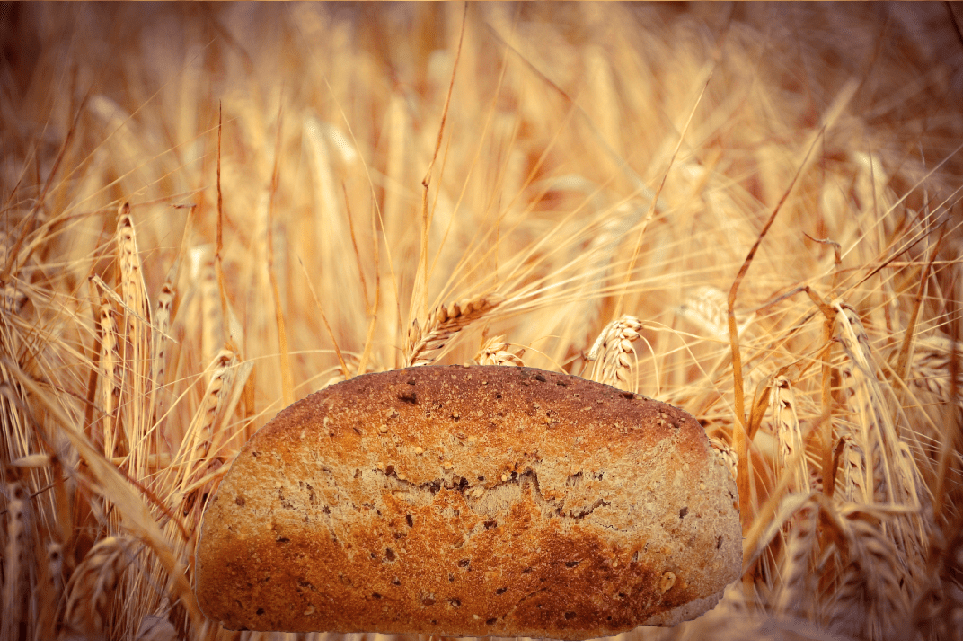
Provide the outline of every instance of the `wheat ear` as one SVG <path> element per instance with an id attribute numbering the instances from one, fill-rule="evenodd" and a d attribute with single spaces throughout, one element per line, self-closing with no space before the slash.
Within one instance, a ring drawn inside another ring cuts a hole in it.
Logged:
<path id="1" fill-rule="evenodd" d="M 67 587 L 67 598 L 65 616 L 65 623 L 69 631 L 75 635 L 84 635 L 86 640 L 105 636 L 107 632 L 107 619 L 110 615 L 110 606 L 122 575 L 128 564 L 127 545 L 125 538 L 111 536 L 102 539 L 94 545 L 73 573 Z"/>
<path id="2" fill-rule="evenodd" d="M 147 474 L 146 454 L 151 450 L 147 443 L 150 412 L 140 400 L 148 398 L 152 387 L 152 366 L 151 359 L 153 355 L 150 310 L 138 248 L 134 223 L 130 213 L 130 206 L 126 202 L 121 205 L 117 231 L 118 262 L 120 274 L 120 291 L 125 307 L 125 331 L 127 340 L 122 346 L 125 372 L 128 376 L 126 384 L 132 402 L 125 405 L 124 415 L 126 419 L 123 427 L 127 434 L 130 461 L 127 468 L 133 475 Z"/>
<path id="3" fill-rule="evenodd" d="M 482 296 L 445 306 L 441 305 L 430 313 L 423 327 L 416 318 L 409 329 L 404 352 L 405 357 L 404 362 L 405 367 L 427 365 L 437 359 L 443 352 L 453 337 L 470 324 L 493 311 L 501 302 L 501 298 L 494 296 Z"/>
<path id="4" fill-rule="evenodd" d="M 101 401 L 102 413 L 101 429 L 104 455 L 109 458 L 115 455 L 117 432 L 117 411 L 120 399 L 123 373 L 118 344 L 118 330 L 115 313 L 106 294 L 102 294 L 100 304 L 101 351 L 100 359 Z"/>
<path id="5" fill-rule="evenodd" d="M 787 466 L 795 452 L 803 451 L 804 447 L 796 406 L 795 395 L 788 379 L 781 377 L 777 377 L 772 382 L 771 403 L 774 427 L 778 435 L 779 445 L 777 460 L 777 469 L 781 475 L 791 475 L 792 479 L 789 486 L 790 492 L 797 492 L 808 491 L 810 487 L 810 480 L 809 469 L 805 457 L 796 459 L 797 465 L 790 471 Z"/>
<path id="6" fill-rule="evenodd" d="M 700 286 L 691 291 L 682 304 L 676 310 L 676 314 L 687 319 L 706 332 L 709 337 L 725 341 L 728 337 L 728 296 L 720 290 L 711 286 Z M 744 330 L 755 320 L 755 313 L 746 314 L 740 311 L 736 316 L 738 333 L 742 337 Z"/>
<path id="7" fill-rule="evenodd" d="M 24 487 L 20 481 L 7 483 L 6 492 L 7 496 L 6 517 L 6 543 L 4 549 L 3 580 L 3 618 L 0 624 L 0 637 L 6 640 L 19 639 L 21 619 L 28 617 L 24 607 L 26 594 L 23 589 L 28 570 L 25 565 L 28 544 L 27 539 L 27 517 L 28 501 Z"/>
<path id="8" fill-rule="evenodd" d="M 587 360 L 596 362 L 590 378 L 601 383 L 618 387 L 634 392 L 637 385 L 628 384 L 633 362 L 638 360 L 634 357 L 633 342 L 639 339 L 642 326 L 641 322 L 637 317 L 625 315 L 607 324 L 596 340 L 586 357 Z"/>
<path id="9" fill-rule="evenodd" d="M 521 356 L 524 354 L 524 348 L 516 354 L 509 350 L 510 344 L 504 341 L 504 336 L 500 335 L 491 338 L 486 341 L 474 358 L 474 362 L 479 365 L 524 366 Z"/>
<path id="10" fill-rule="evenodd" d="M 718 438 L 710 438 L 710 446 L 716 454 L 716 455 L 726 466 L 729 471 L 734 482 L 737 478 L 737 458 L 734 449 L 726 442 Z"/>

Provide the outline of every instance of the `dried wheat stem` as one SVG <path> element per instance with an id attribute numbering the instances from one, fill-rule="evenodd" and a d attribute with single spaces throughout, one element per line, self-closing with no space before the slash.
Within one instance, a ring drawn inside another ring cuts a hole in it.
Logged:
<path id="1" fill-rule="evenodd" d="M 470 324 L 491 312 L 501 303 L 500 298 L 493 296 L 482 296 L 446 306 L 442 305 L 431 312 L 422 328 L 417 319 L 413 321 L 408 333 L 404 353 L 405 357 L 404 362 L 405 367 L 427 365 L 440 356 L 452 338 Z"/>

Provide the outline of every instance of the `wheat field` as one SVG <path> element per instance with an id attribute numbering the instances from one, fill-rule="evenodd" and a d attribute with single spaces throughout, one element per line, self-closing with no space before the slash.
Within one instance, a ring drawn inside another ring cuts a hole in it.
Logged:
<path id="1" fill-rule="evenodd" d="M 192 593 L 194 550 L 204 506 L 242 443 L 286 405 L 329 384 L 363 373 L 434 362 L 522 365 L 567 372 L 665 400 L 697 416 L 739 483 L 745 557 L 743 576 L 708 615 L 670 629 L 640 628 L 624 638 L 963 638 L 963 444 L 961 440 L 960 307 L 963 297 L 963 38 L 957 6 L 493 4 L 374 5 L 38 5 L 0 7 L 0 188 L 0 374 L 3 639 L 276 639 L 283 634 L 227 632 L 203 616 Z"/>

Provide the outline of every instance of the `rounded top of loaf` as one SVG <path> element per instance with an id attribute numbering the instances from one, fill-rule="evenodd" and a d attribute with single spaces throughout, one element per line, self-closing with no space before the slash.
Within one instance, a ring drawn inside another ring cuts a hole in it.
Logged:
<path id="1" fill-rule="evenodd" d="M 246 444 L 222 482 L 205 515 L 198 553 L 198 598 L 204 611 L 231 628 L 450 635 L 519 635 L 536 637 L 579 638 L 610 635 L 644 624 L 673 624 L 696 616 L 715 605 L 725 586 L 740 573 L 742 551 L 735 486 L 724 463 L 712 452 L 700 423 L 669 404 L 568 375 L 535 369 L 498 366 L 425 366 L 360 376 L 319 391 L 285 409 Z"/>
<path id="2" fill-rule="evenodd" d="M 702 426 L 689 414 L 661 401 L 572 376 L 533 368 L 494 366 L 424 366 L 359 376 L 317 392 L 284 409 L 257 437 L 264 444 L 285 441 L 298 426 L 311 427 L 322 421 L 331 444 L 336 444 L 345 461 L 369 462 L 377 451 L 386 465 L 392 465 L 415 484 L 437 478 L 438 462 L 427 456 L 411 460 L 399 446 L 407 450 L 443 449 L 452 464 L 473 469 L 493 483 L 503 471 L 516 468 L 524 461 L 584 461 L 586 457 L 601 464 L 622 459 L 629 451 L 641 452 L 660 447 L 668 439 L 677 446 L 673 456 L 683 456 L 702 465 L 712 455 Z M 383 449 L 362 442 L 373 427 Z M 511 452 L 517 462 L 505 458 Z"/>

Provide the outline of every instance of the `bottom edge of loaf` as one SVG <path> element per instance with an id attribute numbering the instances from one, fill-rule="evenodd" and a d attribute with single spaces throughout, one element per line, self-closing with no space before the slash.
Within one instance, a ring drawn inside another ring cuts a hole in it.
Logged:
<path id="1" fill-rule="evenodd" d="M 601 627 L 591 630 L 561 630 L 555 629 L 542 631 L 530 629 L 511 631 L 500 631 L 494 630 L 488 635 L 474 631 L 470 632 L 445 629 L 419 631 L 414 634 L 421 635 L 448 637 L 481 636 L 486 638 L 515 637 L 522 637 L 534 639 L 555 639 L 578 640 L 604 638 L 624 634 L 643 626 L 674 626 L 701 616 L 716 607 L 722 599 L 724 590 L 703 598 L 698 598 L 672 609 L 651 617 L 633 628 L 608 630 Z M 401 631 L 387 629 L 319 631 L 315 633 L 375 635 L 412 635 L 412 630 Z M 218 623 L 226 629 L 244 631 L 248 630 L 234 622 L 222 621 Z M 282 633 L 304 633 L 305 631 L 278 631 Z"/>

